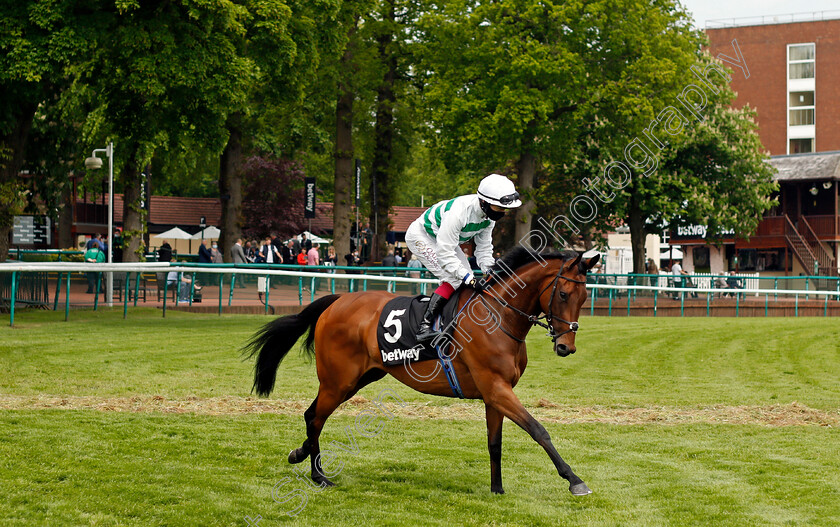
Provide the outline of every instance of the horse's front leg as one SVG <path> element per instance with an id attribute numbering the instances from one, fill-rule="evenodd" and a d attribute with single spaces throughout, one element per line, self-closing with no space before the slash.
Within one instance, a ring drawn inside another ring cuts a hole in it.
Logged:
<path id="1" fill-rule="evenodd" d="M 561 457 L 553 445 L 547 431 L 524 407 L 514 393 L 511 386 L 502 383 L 498 383 L 485 398 L 485 404 L 491 405 L 504 416 L 510 419 L 522 428 L 538 443 L 543 447 L 554 464 L 560 476 L 567 480 L 570 484 L 569 489 L 573 495 L 586 495 L 592 492 L 584 482 L 573 472 L 571 468 Z"/>
<path id="2" fill-rule="evenodd" d="M 502 436 L 502 428 L 504 416 L 493 406 L 485 404 L 488 439 L 488 446 L 490 459 L 491 475 L 491 492 L 498 494 L 504 494 L 502 483 L 501 470 Z"/>

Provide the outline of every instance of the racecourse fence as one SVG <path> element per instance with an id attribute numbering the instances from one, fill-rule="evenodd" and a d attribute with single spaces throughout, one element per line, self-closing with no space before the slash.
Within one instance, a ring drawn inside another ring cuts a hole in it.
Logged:
<path id="1" fill-rule="evenodd" d="M 10 324 L 14 324 L 15 309 L 35 307 L 57 311 L 62 306 L 67 320 L 71 309 L 121 306 L 125 318 L 129 308 L 143 304 L 161 308 L 163 316 L 172 308 L 219 313 L 275 313 L 277 307 L 292 310 L 326 294 L 378 290 L 407 295 L 427 294 L 438 281 L 426 269 L 398 267 L 297 266 L 264 264 L 205 264 L 150 262 L 140 263 L 98 264 L 62 261 L 14 261 L 0 264 L 0 310 L 10 313 Z M 587 277 L 589 297 L 583 308 L 585 314 L 610 316 L 840 316 L 840 280 L 836 277 L 807 276 L 799 277 L 774 276 L 766 277 L 743 273 L 734 276 L 701 274 L 677 276 L 668 275 L 592 274 Z M 96 291 L 91 296 L 80 290 L 88 284 L 87 273 L 95 273 Z M 172 272 L 192 279 L 188 282 L 167 280 Z M 114 293 L 108 299 L 104 290 L 110 274 Z"/>

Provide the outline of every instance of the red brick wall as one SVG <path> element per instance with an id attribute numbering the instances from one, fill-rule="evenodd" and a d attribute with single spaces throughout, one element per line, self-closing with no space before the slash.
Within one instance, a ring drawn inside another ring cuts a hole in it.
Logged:
<path id="1" fill-rule="evenodd" d="M 825 21 L 710 29 L 706 30 L 710 43 L 710 52 L 714 57 L 721 53 L 735 58 L 731 41 L 736 38 L 742 54 L 749 69 L 750 77 L 745 79 L 743 74 L 735 68 L 731 86 L 737 95 L 734 107 L 742 107 L 747 104 L 756 109 L 760 136 L 764 145 L 773 156 L 787 154 L 787 79 L 787 44 L 815 42 L 815 82 L 816 132 L 815 147 L 816 151 L 840 150 L 840 42 L 840 20 Z"/>

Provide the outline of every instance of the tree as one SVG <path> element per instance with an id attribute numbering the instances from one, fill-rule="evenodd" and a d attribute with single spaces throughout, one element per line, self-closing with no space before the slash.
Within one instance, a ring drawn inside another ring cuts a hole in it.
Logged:
<path id="1" fill-rule="evenodd" d="M 80 69 L 80 81 L 93 88 L 93 111 L 87 122 L 87 137 L 92 144 L 114 139 L 124 197 L 123 219 L 126 261 L 136 261 L 144 251 L 141 245 L 146 222 L 144 210 L 140 207 L 141 185 L 140 168 L 150 161 L 158 147 L 176 148 L 186 137 L 220 152 L 226 139 L 224 127 L 229 108 L 238 104 L 245 98 L 246 88 L 253 81 L 254 63 L 237 53 L 236 43 L 245 31 L 245 23 L 250 15 L 246 8 L 229 0 L 209 3 L 198 0 L 180 0 L 162 3 L 146 3 L 124 0 L 116 3 L 116 9 L 103 7 L 99 13 L 105 32 L 96 49 Z"/>
<path id="2" fill-rule="evenodd" d="M 518 241 L 531 231 L 531 218 L 535 205 L 535 178 L 543 164 L 564 158 L 574 137 L 574 111 L 579 99 L 587 95 L 583 89 L 585 74 L 580 57 L 570 51 L 568 41 L 575 38 L 571 31 L 574 2 L 562 4 L 540 0 L 505 0 L 490 3 L 467 0 L 443 1 L 421 19 L 422 51 L 421 71 L 426 72 L 423 94 L 431 124 L 430 135 L 451 170 L 468 169 L 474 171 L 477 180 L 491 171 L 505 172 L 516 177 L 518 189 L 523 196 L 523 205 L 517 212 L 515 235 Z"/>
<path id="3" fill-rule="evenodd" d="M 303 215 L 303 190 L 301 186 L 304 179 L 304 173 L 301 164 L 294 161 L 252 156 L 245 161 L 242 170 L 245 186 L 243 202 L 243 216 L 246 227 L 243 231 L 246 237 L 260 239 L 272 233 L 285 238 L 295 235 L 304 230 L 305 222 Z"/>
<path id="4" fill-rule="evenodd" d="M 290 140 L 285 124 L 291 115 L 299 111 L 305 91 L 325 52 L 334 48 L 341 25 L 335 23 L 339 0 L 306 1 L 302 0 L 246 0 L 242 3 L 249 8 L 252 14 L 245 31 L 235 45 L 237 52 L 252 63 L 253 77 L 244 97 L 229 106 L 225 126 L 228 138 L 220 157 L 219 191 L 222 202 L 222 232 L 219 244 L 226 248 L 241 235 L 243 226 L 242 206 L 243 162 L 249 152 L 268 152 L 279 155 L 292 153 L 281 144 Z"/>
<path id="5" fill-rule="evenodd" d="M 764 212 L 775 204 L 770 195 L 779 188 L 774 179 L 775 170 L 768 162 L 756 130 L 755 112 L 748 107 L 736 110 L 726 106 L 719 106 L 706 120 L 687 130 L 685 140 L 663 154 L 663 175 L 656 188 L 645 190 L 660 193 L 655 200 L 646 200 L 642 213 L 648 217 L 647 225 L 666 224 L 673 228 L 679 225 L 706 224 L 709 233 L 719 233 L 725 230 L 734 230 L 737 237 L 746 239 L 756 230 Z"/>
<path id="6" fill-rule="evenodd" d="M 602 227 L 629 225 L 635 273 L 644 273 L 646 233 L 659 233 L 671 222 L 694 221 L 747 233 L 770 205 L 769 194 L 773 188 L 772 177 L 765 164 L 750 113 L 725 109 L 735 97 L 728 85 L 729 73 L 700 48 L 706 40 L 701 32 L 691 29 L 689 16 L 674 1 L 664 0 L 651 3 L 638 0 L 623 2 L 620 12 L 610 0 L 580 4 L 574 34 L 581 37 L 572 44 L 587 66 L 589 90 L 577 109 L 583 124 L 578 133 L 575 185 L 579 193 L 569 203 L 567 213 L 551 222 L 577 234 L 594 225 Z"/>
<path id="7" fill-rule="evenodd" d="M 413 97 L 410 71 L 416 65 L 410 50 L 414 23 L 418 15 L 418 8 L 414 2 L 399 2 L 395 0 L 380 0 L 375 7 L 369 21 L 370 37 L 376 51 L 375 71 L 380 73 L 376 80 L 375 121 L 373 132 L 373 150 L 371 156 L 371 194 L 377 196 L 369 218 L 378 237 L 374 240 L 372 257 L 375 261 L 385 254 L 386 238 L 384 234 L 390 230 L 390 214 L 396 198 L 395 188 L 408 156 L 408 139 L 413 135 L 414 117 L 411 105 L 417 98 Z"/>
<path id="8" fill-rule="evenodd" d="M 25 162 L 28 140 L 38 106 L 47 99 L 53 98 L 69 85 L 65 78 L 67 70 L 82 56 L 90 51 L 93 45 L 96 25 L 92 23 L 95 17 L 87 10 L 70 1 L 37 2 L 29 1 L 4 2 L 0 8 L 0 109 L 0 262 L 5 261 L 8 253 L 8 241 L 14 215 L 21 211 L 21 186 L 17 176 Z"/>

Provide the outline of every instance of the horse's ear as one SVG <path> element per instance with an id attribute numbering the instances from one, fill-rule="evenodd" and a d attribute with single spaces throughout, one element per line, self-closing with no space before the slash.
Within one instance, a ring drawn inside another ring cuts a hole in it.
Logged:
<path id="1" fill-rule="evenodd" d="M 597 264 L 600 259 L 600 254 L 597 254 L 592 257 L 582 260 L 580 264 L 581 272 L 585 274 L 587 272 L 593 267 Z"/>
<path id="2" fill-rule="evenodd" d="M 564 272 L 572 269 L 577 266 L 578 266 L 581 261 L 583 253 L 577 253 L 577 257 L 572 261 L 566 265 L 564 267 Z"/>

